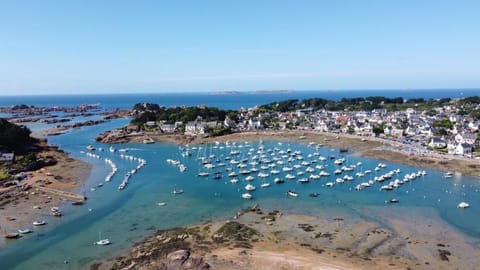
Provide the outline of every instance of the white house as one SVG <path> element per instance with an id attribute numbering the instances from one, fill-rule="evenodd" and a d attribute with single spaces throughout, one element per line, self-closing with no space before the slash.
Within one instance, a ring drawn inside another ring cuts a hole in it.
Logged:
<path id="1" fill-rule="evenodd" d="M 0 161 L 3 162 L 12 162 L 14 159 L 14 153 L 12 152 L 0 152 Z"/>
<path id="2" fill-rule="evenodd" d="M 147 121 L 145 124 L 145 126 L 150 127 L 155 127 L 157 125 L 155 121 Z"/>
<path id="3" fill-rule="evenodd" d="M 252 130 L 261 129 L 263 129 L 263 125 L 259 119 L 254 119 L 250 118 L 248 121 L 248 128 Z"/>
<path id="4" fill-rule="evenodd" d="M 431 147 L 436 148 L 443 148 L 447 146 L 446 142 L 443 139 L 439 138 L 434 138 L 436 137 L 432 138 L 428 145 Z"/>
<path id="5" fill-rule="evenodd" d="M 461 143 L 474 144 L 477 139 L 477 135 L 474 133 L 460 133 L 455 136 L 455 140 L 457 143 Z"/>
<path id="6" fill-rule="evenodd" d="M 176 126 L 173 124 L 162 124 L 160 127 L 161 130 L 165 133 L 174 133 L 176 130 Z"/>
<path id="7" fill-rule="evenodd" d="M 204 134 L 204 128 L 205 124 L 202 122 L 188 122 L 185 126 L 185 134 L 195 135 L 198 134 Z"/>
<path id="8" fill-rule="evenodd" d="M 473 148 L 472 145 L 464 143 L 461 143 L 457 145 L 456 150 L 456 154 L 461 155 L 471 155 L 472 153 Z"/>
<path id="9" fill-rule="evenodd" d="M 315 128 L 314 128 L 316 131 L 327 132 L 329 131 L 329 128 L 328 123 L 324 122 L 326 121 L 320 120 L 315 126 Z"/>
<path id="10" fill-rule="evenodd" d="M 418 131 L 415 127 L 410 126 L 409 125 L 405 131 L 406 134 L 412 136 L 417 135 Z"/>
<path id="11" fill-rule="evenodd" d="M 476 121 L 478 122 L 470 122 L 468 125 L 468 126 L 472 132 L 475 132 L 479 130 L 480 123 L 479 123 L 480 121 Z"/>

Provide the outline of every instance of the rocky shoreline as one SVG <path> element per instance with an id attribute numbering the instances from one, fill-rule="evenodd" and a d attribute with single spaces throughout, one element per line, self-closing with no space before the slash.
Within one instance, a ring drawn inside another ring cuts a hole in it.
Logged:
<path id="1" fill-rule="evenodd" d="M 208 223 L 200 225 L 163 230 L 135 245 L 130 252 L 112 259 L 92 264 L 90 270 L 113 269 L 239 269 L 426 269 L 471 269 L 480 263 L 480 259 L 468 254 L 476 254 L 478 249 L 467 242 L 463 237 L 452 230 L 442 235 L 435 235 L 435 231 L 445 229 L 445 224 L 427 219 L 429 224 L 418 226 L 407 217 L 406 221 L 394 219 L 388 228 L 372 222 L 351 219 L 343 216 L 330 219 L 305 215 L 283 214 L 277 210 L 265 211 L 257 207 L 253 207 L 246 210 L 238 219 Z"/>

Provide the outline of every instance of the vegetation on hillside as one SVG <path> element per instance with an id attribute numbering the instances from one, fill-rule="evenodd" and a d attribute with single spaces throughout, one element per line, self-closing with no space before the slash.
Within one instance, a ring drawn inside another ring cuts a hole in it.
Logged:
<path id="1" fill-rule="evenodd" d="M 196 106 L 198 107 L 171 107 L 169 108 L 161 107 L 155 104 L 145 103 L 139 103 L 134 106 L 134 109 L 138 116 L 130 122 L 135 125 L 142 125 L 149 121 L 164 121 L 168 124 L 172 124 L 178 121 L 185 123 L 199 119 L 203 121 L 224 121 L 226 116 L 232 117 L 236 117 L 237 113 L 236 111 L 224 110 L 214 107 Z"/>
<path id="2" fill-rule="evenodd" d="M 30 137 L 31 131 L 27 127 L 15 125 L 4 119 L 0 117 L 0 147 L 4 147 L 4 148 L 12 150 L 16 153 L 22 153 L 28 150 L 32 143 L 36 142 L 36 140 Z"/>
<path id="3" fill-rule="evenodd" d="M 385 109 L 388 111 L 399 111 L 414 107 L 418 109 L 430 111 L 434 108 L 443 106 L 457 102 L 449 98 L 435 99 L 414 98 L 410 99 L 404 99 L 400 97 L 392 98 L 388 98 L 379 96 L 351 98 L 343 98 L 338 101 L 329 100 L 321 98 L 312 98 L 300 100 L 296 99 L 284 100 L 285 101 L 274 102 L 260 106 L 260 110 L 267 111 L 284 112 L 310 108 L 314 110 L 320 110 L 324 109 L 328 111 L 370 111 L 376 109 Z M 457 105 L 462 106 L 463 110 L 467 110 L 467 114 L 474 113 L 476 105 L 480 104 L 480 97 L 475 96 L 465 98 L 458 101 Z"/>
<path id="4" fill-rule="evenodd" d="M 46 162 L 42 160 L 38 160 L 37 156 L 32 146 L 38 141 L 30 136 L 31 132 L 27 127 L 15 125 L 4 119 L 0 118 L 0 147 L 7 151 L 13 151 L 15 154 L 15 160 L 12 162 L 0 163 L 0 182 L 8 181 L 12 175 L 18 172 L 23 171 L 35 170 L 44 166 Z M 51 160 L 47 162 L 55 162 Z"/>

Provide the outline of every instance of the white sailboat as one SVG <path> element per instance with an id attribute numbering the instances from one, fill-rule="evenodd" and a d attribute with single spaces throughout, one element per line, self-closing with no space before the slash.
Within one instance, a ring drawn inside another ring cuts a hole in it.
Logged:
<path id="1" fill-rule="evenodd" d="M 110 240 L 108 238 L 102 239 L 101 238 L 101 232 L 99 232 L 99 240 L 95 242 L 94 241 L 94 245 L 104 246 L 107 245 L 111 244 Z"/>

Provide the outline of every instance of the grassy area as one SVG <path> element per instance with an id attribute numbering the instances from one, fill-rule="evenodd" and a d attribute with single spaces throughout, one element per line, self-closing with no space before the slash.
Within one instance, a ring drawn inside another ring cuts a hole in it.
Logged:
<path id="1" fill-rule="evenodd" d="M 4 169 L 0 169 L 0 181 L 2 181 L 6 180 L 10 178 L 10 176 Z"/>
<path id="2" fill-rule="evenodd" d="M 446 147 L 442 148 L 436 148 L 429 146 L 428 145 L 427 149 L 441 153 L 448 153 L 448 149 Z"/>
<path id="3" fill-rule="evenodd" d="M 446 148 L 434 148 L 435 151 L 442 153 L 448 153 L 448 149 Z"/>

